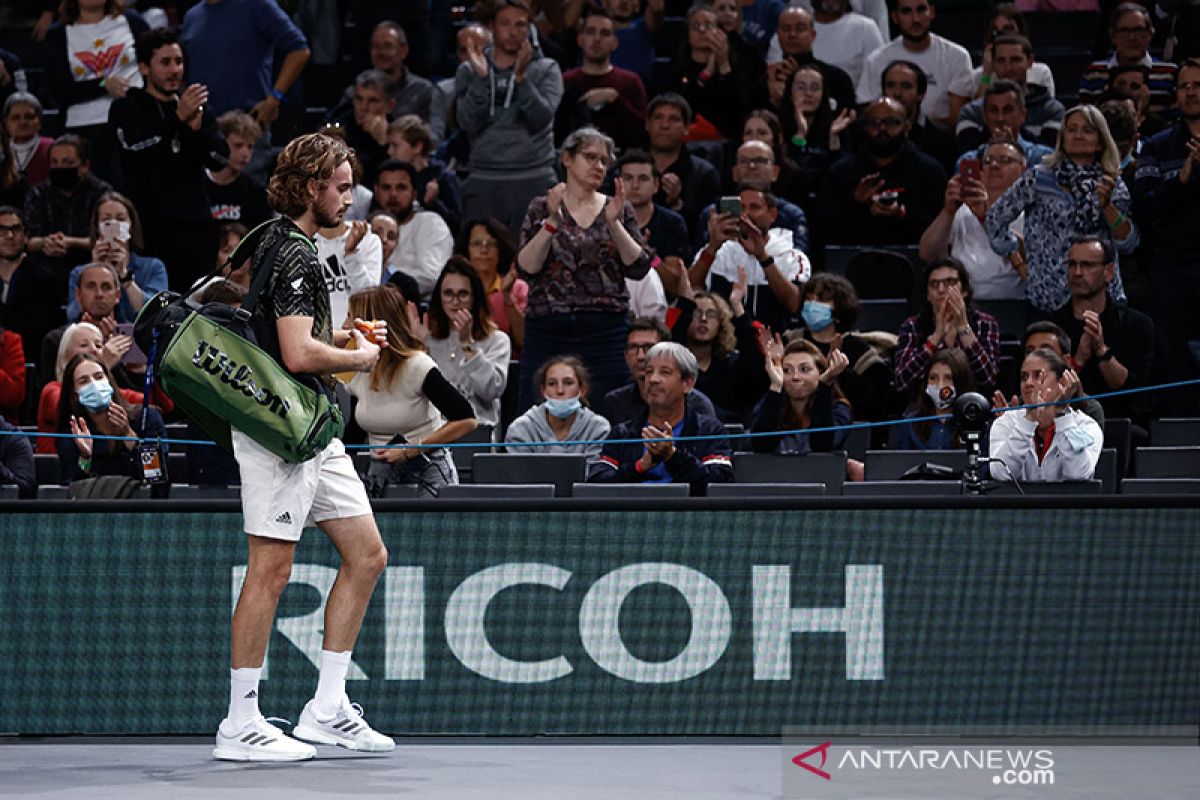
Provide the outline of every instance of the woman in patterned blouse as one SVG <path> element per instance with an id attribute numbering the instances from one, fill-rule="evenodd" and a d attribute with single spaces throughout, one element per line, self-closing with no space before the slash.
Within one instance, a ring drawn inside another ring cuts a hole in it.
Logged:
<path id="1" fill-rule="evenodd" d="M 1138 245 L 1138 233 L 1129 216 L 1131 212 L 1130 192 L 1119 176 L 1120 155 L 1103 116 L 1095 106 L 1081 105 L 1066 112 L 1055 151 L 1043 164 L 1027 170 L 987 212 L 986 227 L 993 251 L 1005 258 L 1017 250 L 1028 265 L 1026 299 L 1043 312 L 1053 312 L 1070 300 L 1065 260 L 1071 238 L 1090 234 L 1110 236 L 1119 252 L 1131 252 Z M 1126 299 L 1118 270 L 1109 284 L 1109 293 L 1116 302 Z M 1010 230 L 1008 226 L 1024 211 L 1025 216 L 1024 239 Z"/>
<path id="2" fill-rule="evenodd" d="M 614 141 L 594 128 L 584 127 L 566 136 L 561 153 L 567 179 L 531 202 L 522 227 L 517 263 L 529 285 L 518 414 L 533 404 L 535 396 L 531 378 L 543 362 L 556 355 L 572 353 L 582 357 L 593 377 L 592 396 L 601 398 L 630 379 L 624 356 L 629 298 L 625 280 L 645 277 L 651 266 L 651 256 L 643 242 L 631 205 L 625 201 L 623 185 L 618 177 L 613 198 L 597 191 L 613 158 Z"/>

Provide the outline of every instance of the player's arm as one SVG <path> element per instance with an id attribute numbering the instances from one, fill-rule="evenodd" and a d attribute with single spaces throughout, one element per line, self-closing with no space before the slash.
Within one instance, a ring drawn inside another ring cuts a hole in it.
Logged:
<path id="1" fill-rule="evenodd" d="M 294 315 L 279 318 L 276 323 L 282 358 L 285 366 L 290 372 L 305 373 L 322 373 L 344 371 L 370 371 L 378 359 L 379 347 L 366 339 L 356 330 L 350 331 L 357 344 L 356 349 L 348 350 L 335 348 L 312 337 L 313 317 Z"/>

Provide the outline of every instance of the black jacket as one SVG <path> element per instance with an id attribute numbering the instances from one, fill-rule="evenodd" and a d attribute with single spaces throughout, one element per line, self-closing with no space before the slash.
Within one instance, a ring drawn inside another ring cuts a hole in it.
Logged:
<path id="1" fill-rule="evenodd" d="M 690 483 L 693 496 L 702 496 L 706 494 L 708 484 L 714 482 L 733 482 L 732 451 L 723 423 L 713 417 L 695 413 L 689 407 L 686 411 L 681 436 L 712 436 L 717 438 L 677 442 L 674 455 L 663 463 L 673 483 Z M 639 483 L 647 479 L 646 474 L 638 471 L 636 465 L 645 450 L 640 442 L 619 444 L 614 441 L 606 444 L 597 460 L 589 466 L 588 482 Z M 641 439 L 641 432 L 647 422 L 648 410 L 636 418 L 615 426 L 609 434 L 609 440 Z"/>
<path id="2" fill-rule="evenodd" d="M 160 102 L 142 89 L 130 88 L 126 95 L 112 103 L 109 120 L 115 129 L 120 147 L 127 194 L 136 206 L 143 220 L 199 221 L 212 219 L 204 168 L 219 170 L 227 164 L 228 147 L 218 131 L 215 120 L 207 110 L 203 113 L 200 128 L 194 131 L 176 115 L 177 101 Z"/>

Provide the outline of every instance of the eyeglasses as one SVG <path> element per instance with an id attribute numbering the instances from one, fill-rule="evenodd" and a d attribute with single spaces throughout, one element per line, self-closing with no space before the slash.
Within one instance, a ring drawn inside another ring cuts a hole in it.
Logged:
<path id="1" fill-rule="evenodd" d="M 471 301 L 472 297 L 472 293 L 469 289 L 465 289 L 457 291 L 443 289 L 441 295 L 444 301 L 456 301 L 465 303 Z"/>
<path id="2" fill-rule="evenodd" d="M 23 225 L 18 224 L 10 226 L 0 225 L 0 236 L 7 236 L 5 235 L 17 236 L 23 233 L 24 231 Z"/>
<path id="3" fill-rule="evenodd" d="M 468 242 L 469 247 L 480 249 L 492 249 L 498 247 L 498 242 L 494 239 L 473 239 Z"/>
<path id="4" fill-rule="evenodd" d="M 893 117 L 882 119 L 867 117 L 862 120 L 862 127 L 869 131 L 879 130 L 881 128 L 885 128 L 889 131 L 895 132 L 900 130 L 905 125 L 905 120 L 901 118 Z"/>
<path id="5" fill-rule="evenodd" d="M 717 27 L 715 23 L 705 22 L 698 22 L 690 24 L 690 29 L 699 32 L 709 32 Z"/>
<path id="6" fill-rule="evenodd" d="M 990 167 L 1005 166 L 1015 164 L 1025 164 L 1025 159 L 1014 156 L 988 156 L 983 159 L 983 164 Z"/>
<path id="7" fill-rule="evenodd" d="M 1105 266 L 1104 261 L 1097 261 L 1089 260 L 1085 261 L 1068 259 L 1066 265 L 1068 270 L 1083 269 L 1094 269 Z"/>
<path id="8" fill-rule="evenodd" d="M 582 158 L 590 165 L 594 165 L 598 164 L 606 167 L 612 161 L 607 155 L 592 152 L 582 151 L 577 154 Z"/>
<path id="9" fill-rule="evenodd" d="M 648 352 L 648 350 L 655 346 L 655 343 L 628 343 L 624 349 L 628 352 Z"/>
<path id="10" fill-rule="evenodd" d="M 1028 371 L 1021 371 L 1019 374 L 1020 383 L 1024 383 L 1030 381 L 1038 382 L 1040 383 L 1046 374 L 1046 370 L 1042 369 L 1035 369 Z"/>
<path id="11" fill-rule="evenodd" d="M 960 279 L 957 277 L 949 277 L 941 279 L 930 279 L 928 282 L 928 288 L 936 290 L 940 288 L 952 288 L 960 285 Z"/>

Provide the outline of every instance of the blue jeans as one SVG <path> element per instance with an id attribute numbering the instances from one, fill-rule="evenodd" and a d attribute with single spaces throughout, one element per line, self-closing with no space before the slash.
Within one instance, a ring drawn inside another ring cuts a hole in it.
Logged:
<path id="1" fill-rule="evenodd" d="M 540 387 L 534 385 L 534 376 L 539 367 L 554 356 L 572 354 L 581 357 L 590 374 L 590 397 L 592 408 L 600 412 L 598 405 L 608 392 L 627 383 L 630 377 L 624 354 L 628 328 L 627 314 L 621 312 L 579 312 L 526 318 L 525 341 L 521 357 L 520 388 L 516 412 L 518 416 L 540 401 Z"/>

